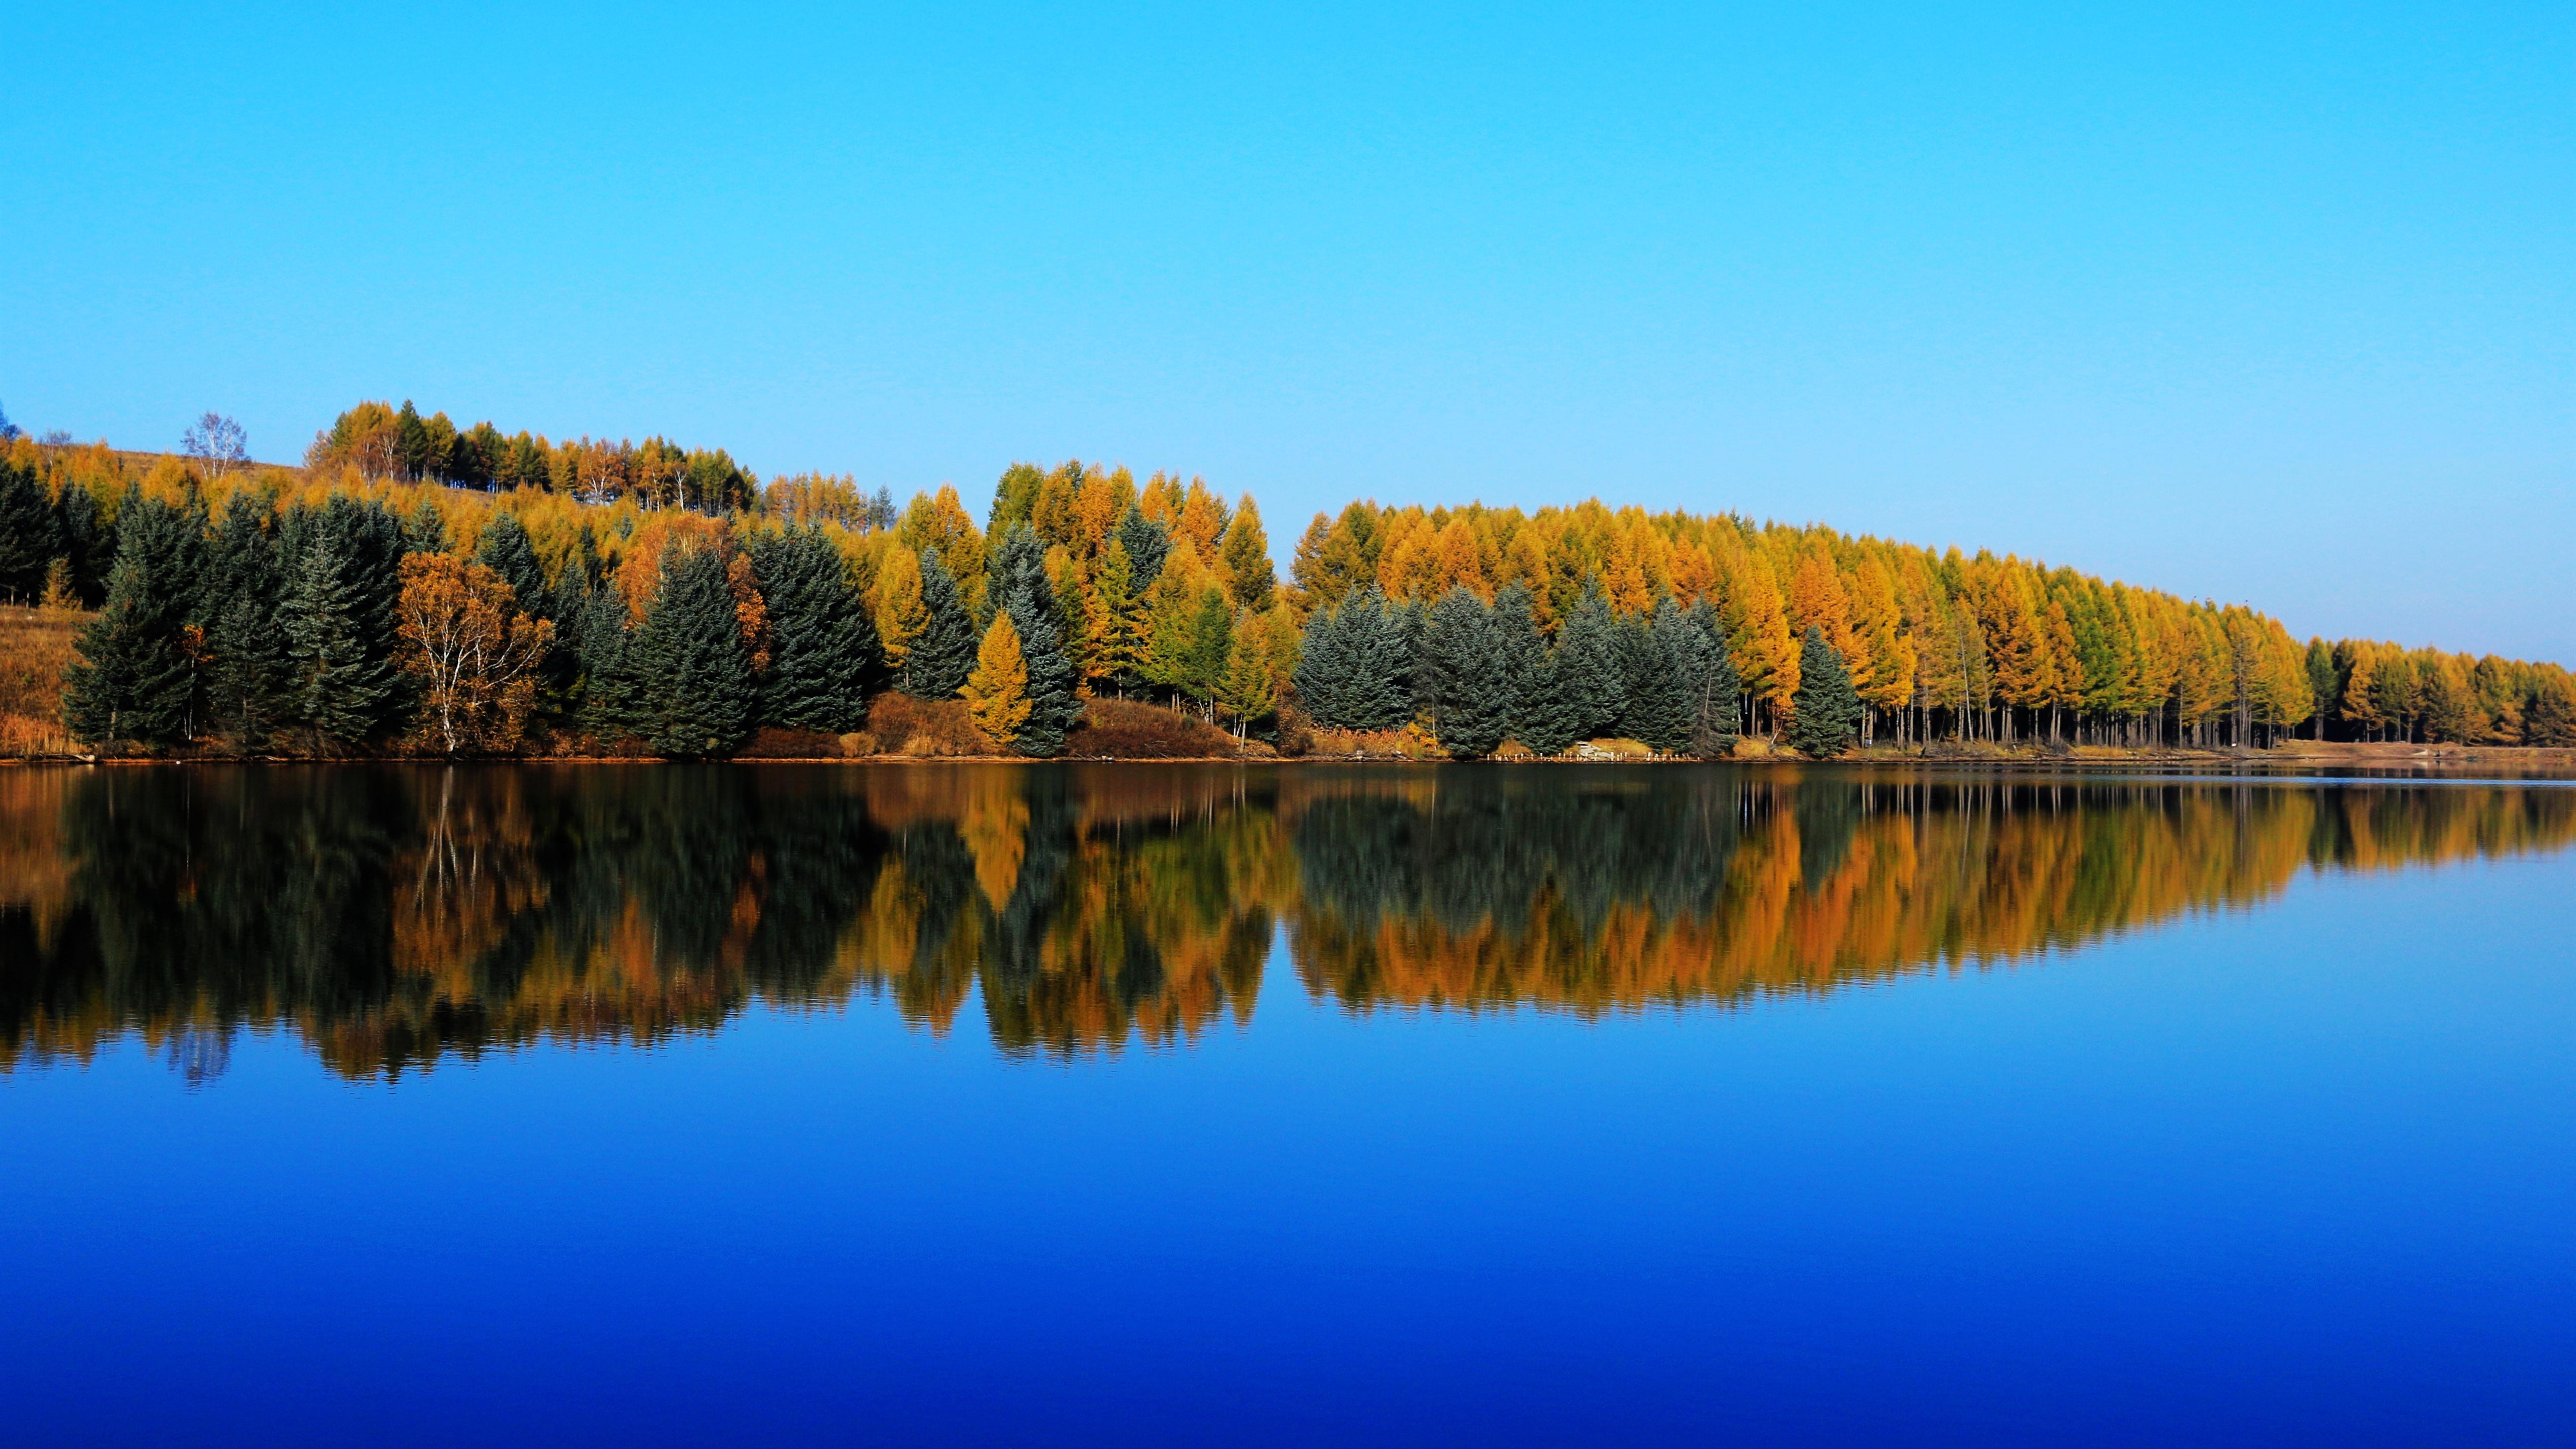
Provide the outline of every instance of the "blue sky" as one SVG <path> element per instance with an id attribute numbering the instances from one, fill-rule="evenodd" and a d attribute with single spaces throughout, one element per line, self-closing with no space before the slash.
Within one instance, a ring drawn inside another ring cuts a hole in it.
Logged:
<path id="1" fill-rule="evenodd" d="M 2025 555 L 2270 610 L 2294 629 L 2576 660 L 2576 10 L 2562 5 L 2169 9 L 2121 17 L 2062 7 L 1303 8 L 1269 16 L 1158 8 L 293 10 L 19 4 L 0 128 L 0 268 L 10 301 L 0 400 L 21 425 L 164 448 L 206 407 L 238 415 L 260 456 L 287 460 L 349 401 L 378 396 L 553 434 L 672 435 L 772 472 L 818 467 L 905 489 L 953 479 L 974 500 L 1009 460 L 1073 457 L 1187 471 L 1259 496 L 1283 558 L 1308 513 L 1350 497 L 1533 504 L 1579 498 L 1743 512 Z"/>

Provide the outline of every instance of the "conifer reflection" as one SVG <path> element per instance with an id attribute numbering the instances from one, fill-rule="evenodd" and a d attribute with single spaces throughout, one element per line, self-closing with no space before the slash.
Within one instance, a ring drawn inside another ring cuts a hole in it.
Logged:
<path id="1" fill-rule="evenodd" d="M 88 1054 L 109 1037 L 136 1032 L 192 1081 L 221 1075 L 240 1029 L 290 1028 L 338 1072 L 377 1077 L 532 1040 L 648 1043 L 721 1025 L 752 1004 L 811 1010 L 879 994 L 922 1029 L 945 1033 L 973 995 L 1003 1051 L 1061 1055 L 1186 1042 L 1223 1021 L 1248 1024 L 1279 920 L 1304 989 L 1353 1009 L 1550 1007 L 1583 1013 L 1819 989 L 1892 972 L 2023 958 L 2195 911 L 2245 906 L 2274 895 L 2302 868 L 2367 869 L 2565 846 L 2576 834 L 2576 793 L 2553 788 L 2055 782 L 1684 768 L 1246 770 L 1221 766 L 1045 766 L 400 768 L 22 771 L 0 773 L 0 1064 Z"/>

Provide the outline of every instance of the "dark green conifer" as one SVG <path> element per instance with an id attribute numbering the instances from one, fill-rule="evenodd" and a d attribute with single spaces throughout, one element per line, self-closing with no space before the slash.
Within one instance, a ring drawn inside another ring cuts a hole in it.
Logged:
<path id="1" fill-rule="evenodd" d="M 1517 580 L 1498 591 L 1490 613 L 1490 623 L 1505 660 L 1505 693 L 1508 735 L 1526 742 L 1524 728 L 1535 702 L 1532 692 L 1539 684 L 1547 661 L 1548 644 L 1535 623 L 1532 592 Z"/>
<path id="2" fill-rule="evenodd" d="M 1025 692 L 1032 710 L 1011 743 L 1016 752 L 1035 757 L 1048 757 L 1062 752 L 1064 737 L 1081 710 L 1077 674 L 1063 648 L 1063 616 L 1046 571 L 1046 544 L 1028 522 L 1010 526 L 988 564 L 988 590 L 996 607 L 1009 613 L 1018 635 L 1026 673 Z"/>
<path id="3" fill-rule="evenodd" d="M 1688 746 L 1692 723 L 1683 668 L 1697 665 L 1687 617 L 1670 595 L 1665 595 L 1651 614 L 1622 620 L 1617 636 L 1623 671 L 1624 699 L 1619 734 L 1642 741 L 1659 752 L 1676 753 Z"/>
<path id="4" fill-rule="evenodd" d="M 1588 583 L 1560 632 L 1553 660 L 1557 691 L 1567 702 L 1576 739 L 1600 736 L 1615 727 L 1625 711 L 1626 675 L 1618 643 L 1618 626 L 1598 582 Z"/>
<path id="5" fill-rule="evenodd" d="M 243 490 L 233 494 L 208 543 L 202 606 L 211 662 L 206 683 L 210 724 L 242 750 L 261 749 L 294 718 L 288 648 L 277 619 L 281 576 L 276 544 L 269 531 L 275 515 L 267 502 Z"/>
<path id="6" fill-rule="evenodd" d="M 67 482 L 54 501 L 56 538 L 62 555 L 70 562 L 74 591 L 85 607 L 98 605 L 105 598 L 108 576 L 116 548 L 115 528 L 104 519 L 97 499 L 85 486 Z"/>
<path id="7" fill-rule="evenodd" d="M 1821 628 L 1810 625 L 1802 644 L 1800 684 L 1792 699 L 1793 713 L 1785 736 L 1788 744 L 1816 760 L 1843 755 L 1857 741 L 1863 708 L 1839 654 L 1825 641 Z"/>
<path id="8" fill-rule="evenodd" d="M 1300 705 L 1309 718 L 1329 728 L 1348 728 L 1344 696 L 1350 671 L 1349 652 L 1341 608 L 1319 607 L 1311 614 L 1301 636 L 1299 661 L 1290 679 Z"/>
<path id="9" fill-rule="evenodd" d="M 574 639 L 573 661 L 577 671 L 566 693 L 564 706 L 583 731 L 602 740 L 637 734 L 642 725 L 635 706 L 639 693 L 630 647 L 633 635 L 628 607 L 615 589 L 601 587 L 572 602 L 558 592 L 558 607 L 573 609 L 567 616 Z"/>
<path id="10" fill-rule="evenodd" d="M 17 467 L 0 457 L 0 598 L 28 601 L 40 596 L 51 561 L 62 552 L 55 511 L 33 466 Z"/>
<path id="11" fill-rule="evenodd" d="M 528 533 L 514 514 L 499 512 L 483 530 L 474 557 L 511 586 L 520 609 L 536 617 L 561 622 L 554 611 L 554 601 Z"/>
<path id="12" fill-rule="evenodd" d="M 447 551 L 450 546 L 450 537 L 443 514 L 431 498 L 424 495 L 404 520 L 402 526 L 403 552 L 408 553 L 439 553 Z"/>
<path id="13" fill-rule="evenodd" d="M 368 592 L 356 561 L 356 548 L 326 519 L 316 525 L 289 574 L 278 616 L 286 647 L 289 704 L 295 720 L 311 732 L 317 752 L 330 740 L 346 745 L 362 742 L 387 726 L 398 704 L 399 679 L 393 660 L 371 648 Z"/>
<path id="14" fill-rule="evenodd" d="M 657 752 L 674 759 L 722 755 L 737 745 L 752 727 L 756 693 L 750 657 L 727 578 L 725 556 L 715 548 L 666 552 L 659 587 L 627 646 L 629 671 L 638 692 L 632 706 L 636 735 Z"/>
<path id="15" fill-rule="evenodd" d="M 1715 606 L 1703 599 L 1688 615 L 1688 636 L 1694 657 L 1687 691 L 1692 721 L 1689 749 L 1701 758 L 1715 758 L 1731 753 L 1740 736 L 1740 711 L 1741 679 L 1728 648 L 1726 632 Z"/>
<path id="16" fill-rule="evenodd" d="M 857 730 L 865 720 L 867 696 L 883 671 L 878 638 L 836 548 L 817 528 L 793 526 L 781 534 L 763 538 L 751 551 L 753 566 L 768 613 L 771 643 L 769 668 L 760 685 L 760 717 L 766 724 L 836 734 Z"/>
<path id="17" fill-rule="evenodd" d="M 1557 648 L 1540 655 L 1523 677 L 1512 734 L 1526 747 L 1540 755 L 1557 755 L 1585 736 L 1575 699 L 1566 685 L 1565 658 L 1561 637 Z"/>
<path id="18" fill-rule="evenodd" d="M 64 713 L 67 727 L 77 739 L 102 744 L 128 740 L 158 746 L 186 739 L 195 681 L 182 632 L 196 608 L 195 554 L 184 535 L 186 515 L 129 489 L 119 510 L 118 553 L 110 570 L 105 607 L 78 637 L 76 658 L 65 670 Z"/>
<path id="19" fill-rule="evenodd" d="M 1412 718 L 1414 711 L 1411 694 L 1412 640 L 1407 638 L 1401 618 L 1387 606 L 1374 585 L 1363 585 L 1342 602 L 1348 665 L 1342 698 L 1348 728 L 1364 730 L 1393 730 Z"/>
<path id="20" fill-rule="evenodd" d="M 916 698 L 935 700 L 955 698 L 973 668 L 980 634 L 961 599 L 956 583 L 934 549 L 921 552 L 922 598 L 928 620 L 923 634 L 911 644 L 898 687 Z"/>
<path id="21" fill-rule="evenodd" d="M 1131 591 L 1141 597 L 1159 577 L 1169 552 L 1169 531 L 1163 524 L 1148 518 L 1131 503 L 1117 526 L 1117 538 L 1126 550 L 1132 571 Z"/>
<path id="22" fill-rule="evenodd" d="M 1464 587 L 1453 587 L 1430 611 L 1426 644 L 1437 734 L 1443 748 L 1454 758 L 1467 759 L 1490 754 L 1503 740 L 1511 719 L 1510 659 L 1490 610 Z"/>

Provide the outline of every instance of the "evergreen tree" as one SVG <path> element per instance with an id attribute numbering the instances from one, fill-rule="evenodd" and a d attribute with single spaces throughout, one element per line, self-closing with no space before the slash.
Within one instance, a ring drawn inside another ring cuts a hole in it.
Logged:
<path id="1" fill-rule="evenodd" d="M 475 560 L 493 569 L 512 589 L 521 610 L 561 624 L 554 611 L 555 600 L 546 585 L 544 573 L 526 529 L 514 514 L 499 512 L 483 530 L 475 551 Z"/>
<path id="2" fill-rule="evenodd" d="M 752 564 L 768 613 L 772 656 L 760 689 L 760 716 L 766 724 L 838 734 L 858 729 L 865 718 L 867 697 L 883 670 L 878 640 L 837 549 L 817 528 L 792 527 L 780 534 L 763 538 L 751 551 Z"/>
<path id="3" fill-rule="evenodd" d="M 203 604 L 210 661 L 207 683 L 210 723 L 244 750 L 261 748 L 293 719 L 290 661 L 277 616 L 281 574 L 275 541 L 270 537 L 271 508 L 245 491 L 233 493 L 209 543 Z"/>
<path id="4" fill-rule="evenodd" d="M 1517 705 L 1513 735 L 1528 749 L 1542 756 L 1558 755 L 1585 736 L 1581 713 L 1573 692 L 1568 688 L 1562 637 L 1557 647 L 1543 654 L 1525 674 Z"/>
<path id="5" fill-rule="evenodd" d="M 573 658 L 577 671 L 565 703 L 583 731 L 603 739 L 639 733 L 643 723 L 634 707 L 639 691 L 630 647 L 633 635 L 628 607 L 614 589 L 602 587 L 585 595 L 570 616 L 575 634 Z"/>
<path id="6" fill-rule="evenodd" d="M 1683 668 L 1696 662 L 1688 618 L 1669 594 L 1664 596 L 1651 614 L 1634 616 L 1620 622 L 1617 636 L 1623 675 L 1623 708 L 1618 730 L 1622 736 L 1640 740 L 1659 752 L 1676 753 L 1688 746 L 1692 722 Z"/>
<path id="7" fill-rule="evenodd" d="M 17 467 L 0 456 L 0 598 L 18 601 L 33 600 L 43 591 L 50 562 L 62 551 L 54 508 L 33 466 Z"/>
<path id="8" fill-rule="evenodd" d="M 450 535 L 443 515 L 433 500 L 424 495 L 405 519 L 402 528 L 404 553 L 445 553 L 450 548 Z"/>
<path id="9" fill-rule="evenodd" d="M 1351 667 L 1342 607 L 1317 607 L 1309 617 L 1301 637 L 1299 660 L 1290 680 L 1306 716 L 1329 728 L 1347 728 L 1346 692 Z"/>
<path id="10" fill-rule="evenodd" d="M 1530 590 L 1517 580 L 1498 591 L 1488 619 L 1505 661 L 1504 697 L 1507 711 L 1507 734 L 1526 743 L 1524 728 L 1536 703 L 1533 694 L 1546 667 L 1548 644 L 1536 626 Z"/>
<path id="11" fill-rule="evenodd" d="M 1840 655 L 1826 642 L 1821 627 L 1810 625 L 1802 643 L 1800 686 L 1793 697 L 1793 712 L 1786 734 L 1788 744 L 1813 758 L 1824 759 L 1842 755 L 1857 742 L 1862 706 Z"/>
<path id="12" fill-rule="evenodd" d="M 1032 464 L 1017 461 L 1006 469 L 997 483 L 986 527 L 986 537 L 998 539 L 1005 536 L 1013 527 L 1032 522 L 1038 495 L 1045 482 L 1045 471 Z"/>
<path id="13" fill-rule="evenodd" d="M 1740 708 L 1741 680 L 1727 645 L 1726 631 L 1716 608 L 1704 599 L 1688 613 L 1686 637 L 1692 657 L 1685 690 L 1692 724 L 1688 748 L 1701 758 L 1714 758 L 1731 753 L 1740 736 Z"/>
<path id="14" fill-rule="evenodd" d="M 661 579 L 641 625 L 628 642 L 628 667 L 638 692 L 631 707 L 638 737 L 657 752 L 676 759 L 722 755 L 739 743 L 751 727 L 756 702 L 751 658 L 728 581 L 726 556 L 714 547 L 666 552 Z"/>
<path id="15" fill-rule="evenodd" d="M 355 550 L 326 522 L 318 526 L 291 571 L 278 616 L 286 644 L 289 699 L 294 720 L 311 730 L 317 752 L 329 741 L 355 745 L 385 726 L 397 704 L 399 679 L 394 661 L 370 651 L 367 626 L 368 596 L 353 559 Z"/>
<path id="16" fill-rule="evenodd" d="M 1600 736 L 1616 726 L 1626 710 L 1626 673 L 1618 641 L 1618 627 L 1597 579 L 1588 583 L 1560 633 L 1552 662 L 1556 676 L 1556 691 L 1565 699 L 1577 739 Z"/>
<path id="17" fill-rule="evenodd" d="M 1012 616 L 1017 649 L 1024 667 L 1028 716 L 1017 728 L 1012 743 L 1023 754 L 1044 758 L 1061 752 L 1065 734 L 1081 711 L 1076 674 L 1063 648 L 1060 617 L 1046 569 L 1046 547 L 1032 527 L 1022 522 L 1007 532 L 988 563 L 988 589 L 998 609 Z"/>
<path id="18" fill-rule="evenodd" d="M 913 697 L 932 700 L 954 698 L 972 668 L 979 635 L 959 595 L 957 585 L 935 549 L 925 549 L 920 553 L 921 597 L 927 618 L 922 634 L 911 643 L 903 665 L 899 689 Z"/>
<path id="19" fill-rule="evenodd" d="M 70 565 L 73 592 L 84 608 L 94 606 L 103 601 L 117 545 L 114 527 L 104 519 L 96 497 L 85 487 L 68 481 L 54 500 L 55 538 L 62 555 Z"/>
<path id="20" fill-rule="evenodd" d="M 1454 586 L 1430 612 L 1426 643 L 1437 733 L 1442 747 L 1456 759 L 1476 758 L 1490 753 L 1501 743 L 1511 720 L 1510 658 L 1488 608 L 1468 589 Z"/>
<path id="21" fill-rule="evenodd" d="M 1126 551 L 1132 571 L 1131 588 L 1138 597 L 1145 595 L 1160 576 L 1170 548 L 1169 532 L 1165 525 L 1145 516 L 1139 508 L 1131 503 L 1117 526 L 1116 537 Z"/>
<path id="22" fill-rule="evenodd" d="M 2338 709 L 2341 684 L 2331 647 L 2320 637 L 2311 639 L 2304 655 L 2304 670 L 2312 696 L 2317 738 L 2323 739 L 2324 720 Z"/>
<path id="23" fill-rule="evenodd" d="M 185 515 L 130 488 L 119 510 L 118 551 L 109 575 L 105 607 L 78 637 L 76 658 L 65 670 L 64 713 L 67 727 L 76 738 L 101 744 L 127 740 L 154 745 L 177 743 L 186 737 L 195 678 L 183 631 L 196 607 L 195 559 L 187 537 Z"/>
<path id="24" fill-rule="evenodd" d="M 1396 682 L 1400 708 L 1386 728 L 1398 728 L 1431 712 L 1434 707 L 1435 678 L 1429 655 L 1429 607 L 1419 600 L 1406 600 L 1386 607 L 1387 627 L 1395 642 Z"/>

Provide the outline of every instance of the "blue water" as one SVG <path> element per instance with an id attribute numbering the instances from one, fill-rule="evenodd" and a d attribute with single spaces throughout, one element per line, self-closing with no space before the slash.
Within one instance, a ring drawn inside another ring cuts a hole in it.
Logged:
<path id="1" fill-rule="evenodd" d="M 2576 854 L 2563 850 L 2369 874 L 2303 873 L 2260 905 L 2181 917 L 2003 966 L 1899 974 L 1827 992 L 1576 1017 L 1540 1009 L 1355 1011 L 1300 984 L 1280 928 L 1248 1026 L 1224 1019 L 1189 1043 L 1069 1057 L 997 1051 L 973 1002 L 935 1034 L 871 994 L 798 1010 L 757 1003 L 715 1030 L 643 1047 L 535 1043 L 386 1080 L 349 1080 L 274 1025 L 240 1038 L 224 1074 L 194 1089 L 136 1038 L 0 1076 L 0 1438 L 26 1444 L 1455 1443 L 2551 1444 L 2576 1439 Z"/>

